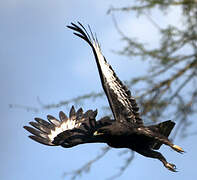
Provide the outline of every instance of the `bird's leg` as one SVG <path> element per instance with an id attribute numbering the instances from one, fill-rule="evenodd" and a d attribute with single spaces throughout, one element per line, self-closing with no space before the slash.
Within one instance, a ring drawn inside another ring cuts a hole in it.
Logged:
<path id="1" fill-rule="evenodd" d="M 158 133 L 156 134 L 154 134 L 156 133 L 147 128 L 138 128 L 138 133 L 143 134 L 160 142 L 163 144 L 165 144 L 169 146 L 174 150 L 180 153 L 183 153 L 184 151 L 180 146 L 176 145 L 171 142 L 170 141 L 167 137 L 163 135 Z"/>
<path id="2" fill-rule="evenodd" d="M 174 150 L 180 153 L 183 153 L 184 151 L 180 146 L 176 145 L 171 142 L 170 141 L 168 138 L 162 135 L 158 135 L 160 136 L 155 137 L 155 139 L 163 143 L 164 144 L 168 145 L 169 146 Z"/>
<path id="3" fill-rule="evenodd" d="M 172 149 L 180 153 L 184 153 L 185 152 L 180 146 L 172 144 L 174 145 L 170 146 L 172 147 Z"/>
<path id="4" fill-rule="evenodd" d="M 170 163 L 167 162 L 165 158 L 160 152 L 154 151 L 150 149 L 145 149 L 143 150 L 138 151 L 137 149 L 137 151 L 138 153 L 144 156 L 157 159 L 160 160 L 167 169 L 173 172 L 177 172 L 176 170 L 176 166 L 174 164 Z"/>

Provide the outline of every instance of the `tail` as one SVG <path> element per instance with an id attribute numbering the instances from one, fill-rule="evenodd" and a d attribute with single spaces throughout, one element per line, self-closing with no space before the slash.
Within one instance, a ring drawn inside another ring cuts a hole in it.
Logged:
<path id="1" fill-rule="evenodd" d="M 35 128 L 33 128 L 29 126 L 25 126 L 23 127 L 33 135 L 28 136 L 35 141 L 45 145 L 54 146 L 61 145 L 65 147 L 71 147 L 75 145 L 85 143 L 92 140 L 88 138 L 90 138 L 91 137 L 95 130 L 96 125 L 96 121 L 95 118 L 97 114 L 97 110 L 94 111 L 90 110 L 84 113 L 81 107 L 76 113 L 74 106 L 72 106 L 68 117 L 61 111 L 60 110 L 59 116 L 60 120 L 59 120 L 54 117 L 50 115 L 47 116 L 48 121 L 39 118 L 35 118 L 35 122 L 30 122 L 29 124 L 33 126 Z M 74 136 L 70 142 L 67 141 L 69 136 Z"/>
<path id="2" fill-rule="evenodd" d="M 175 123 L 170 120 L 164 122 L 157 124 L 159 125 L 153 126 L 156 127 L 158 132 L 166 137 L 168 137 L 170 134 L 175 125 Z M 157 141 L 155 141 L 151 147 L 153 149 L 158 150 L 161 146 L 163 144 Z"/>

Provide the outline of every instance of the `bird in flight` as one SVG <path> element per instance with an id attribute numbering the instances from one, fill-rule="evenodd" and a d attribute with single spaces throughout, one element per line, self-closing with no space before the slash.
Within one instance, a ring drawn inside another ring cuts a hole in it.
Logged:
<path id="1" fill-rule="evenodd" d="M 107 143 L 110 147 L 117 148 L 128 148 L 146 157 L 153 158 L 160 160 L 167 169 L 176 173 L 176 167 L 174 164 L 167 162 L 166 158 L 158 151 L 162 144 L 169 146 L 174 150 L 180 153 L 184 152 L 182 148 L 172 143 L 168 138 L 169 135 L 176 124 L 170 120 L 155 125 L 147 126 L 144 125 L 138 111 L 139 109 L 135 99 L 127 87 L 122 83 L 106 60 L 101 51 L 101 49 L 97 39 L 93 34 L 89 26 L 89 33 L 79 21 L 78 24 L 71 23 L 71 25 L 67 27 L 74 31 L 74 34 L 88 43 L 92 50 L 95 58 L 102 85 L 112 111 L 114 119 L 106 116 L 96 121 L 97 111 L 89 110 L 84 113 L 82 108 L 80 108 L 76 111 L 73 105 L 68 116 L 60 110 L 59 116 L 59 120 L 49 114 L 47 117 L 48 121 L 39 118 L 35 118 L 35 121 L 28 123 L 34 127 L 26 126 L 23 127 L 32 134 L 29 137 L 35 141 L 45 145 L 54 146 L 61 146 L 65 148 L 69 148 L 80 144 L 89 143 Z"/>

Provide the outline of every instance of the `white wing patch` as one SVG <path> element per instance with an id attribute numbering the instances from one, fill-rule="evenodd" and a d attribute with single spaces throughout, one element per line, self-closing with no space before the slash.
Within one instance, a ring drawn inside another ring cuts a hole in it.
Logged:
<path id="1" fill-rule="evenodd" d="M 67 121 L 63 121 L 59 127 L 55 127 L 55 130 L 51 130 L 51 132 L 52 133 L 48 134 L 48 136 L 51 141 L 52 142 L 57 135 L 67 130 L 72 130 L 70 129 L 78 128 L 81 124 L 80 122 L 76 122 L 76 120 L 68 119 Z"/>
<path id="2" fill-rule="evenodd" d="M 93 42 L 93 45 L 97 54 L 101 69 L 104 76 L 105 79 L 106 77 L 106 80 L 109 86 L 114 92 L 118 97 L 118 100 L 123 106 L 128 107 L 129 105 L 129 100 L 125 97 L 127 97 L 127 94 L 123 91 L 121 86 L 118 82 L 115 76 L 113 71 L 110 67 L 110 66 L 106 61 L 103 56 L 101 50 L 99 46 L 96 42 Z"/>
<path id="3" fill-rule="evenodd" d="M 25 129 L 33 135 L 28 136 L 35 141 L 46 145 L 53 146 L 62 145 L 66 139 L 68 134 L 69 135 L 76 134 L 75 132 L 70 132 L 70 130 L 76 129 L 84 131 L 88 133 L 92 131 L 91 130 L 90 128 L 94 128 L 96 125 L 95 119 L 97 114 L 97 110 L 93 111 L 94 110 L 89 110 L 84 113 L 82 108 L 79 108 L 76 113 L 74 106 L 70 109 L 69 117 L 61 111 L 59 113 L 59 120 L 54 117 L 50 115 L 47 116 L 48 122 L 40 118 L 35 118 L 36 122 L 32 122 L 28 123 L 32 126 L 24 126 Z M 84 127 L 83 129 L 83 125 L 90 126 L 92 126 L 87 129 Z M 71 142 L 70 146 L 74 142 Z"/>

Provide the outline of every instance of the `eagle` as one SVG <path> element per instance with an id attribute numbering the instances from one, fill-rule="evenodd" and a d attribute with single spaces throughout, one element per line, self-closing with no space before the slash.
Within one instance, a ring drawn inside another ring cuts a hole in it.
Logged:
<path id="1" fill-rule="evenodd" d="M 71 148 L 71 147 L 86 143 L 105 143 L 109 146 L 115 148 L 128 148 L 146 157 L 158 159 L 169 170 L 173 172 L 177 171 L 176 167 L 174 164 L 167 162 L 166 158 L 161 153 L 157 151 L 164 144 L 170 147 L 174 150 L 180 153 L 184 152 L 182 148 L 172 143 L 168 137 L 175 125 L 173 121 L 169 120 L 155 125 L 145 126 L 139 112 L 139 108 L 134 97 L 132 96 L 130 91 L 120 80 L 106 59 L 103 55 L 98 41 L 96 35 L 93 35 L 90 26 L 88 26 L 89 30 L 87 31 L 85 27 L 80 22 L 76 23 L 72 23 L 67 27 L 72 30 L 75 35 L 86 41 L 91 48 L 93 52 L 101 81 L 102 86 L 108 100 L 113 116 L 113 118 L 106 116 L 96 121 L 97 110 L 89 110 L 85 112 L 80 108 L 77 110 L 72 106 L 68 115 L 61 111 L 59 113 L 59 120 L 49 114 L 47 117 L 48 121 L 36 117 L 34 121 L 28 123 L 32 126 L 25 126 L 23 127 L 33 135 L 28 136 L 35 141 L 45 145 L 54 146 L 61 146 L 65 148 Z"/>

